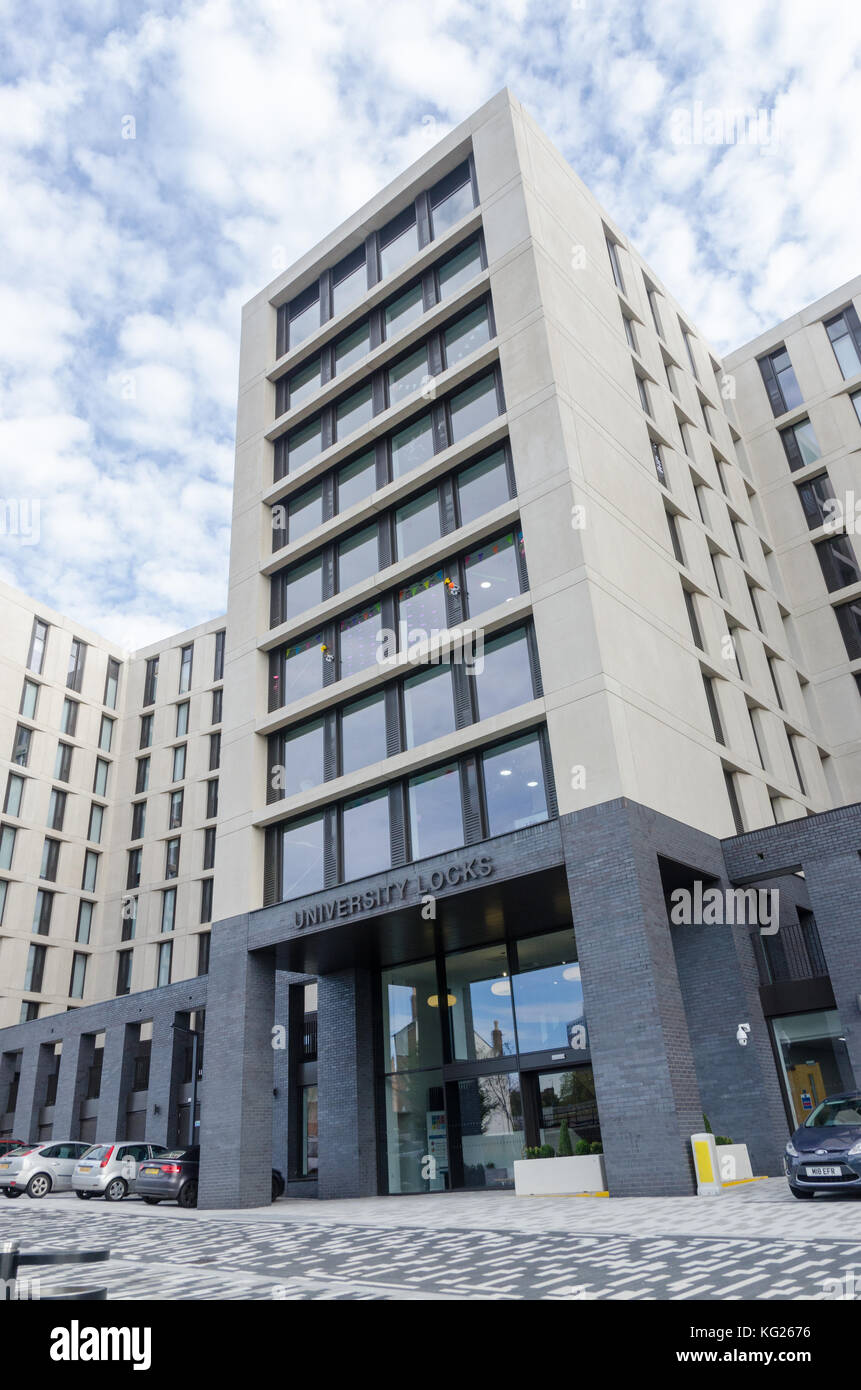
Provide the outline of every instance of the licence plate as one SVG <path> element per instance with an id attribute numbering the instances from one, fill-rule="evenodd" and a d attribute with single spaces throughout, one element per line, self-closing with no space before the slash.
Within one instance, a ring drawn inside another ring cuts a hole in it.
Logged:
<path id="1" fill-rule="evenodd" d="M 6 1162 L 0 1162 L 0 1169 L 8 1169 L 10 1166 L 10 1164 Z"/>
<path id="2" fill-rule="evenodd" d="M 88 1173 L 92 1171 L 91 1166 L 80 1166 L 78 1171 L 84 1173 Z"/>
<path id="3" fill-rule="evenodd" d="M 152 1176 L 156 1176 L 160 1173 L 160 1169 L 153 1167 L 143 1168 L 142 1172 L 146 1175 Z"/>
<path id="4" fill-rule="evenodd" d="M 808 1177 L 840 1177 L 842 1169 L 838 1166 L 809 1166 L 805 1168 L 805 1175 Z"/>

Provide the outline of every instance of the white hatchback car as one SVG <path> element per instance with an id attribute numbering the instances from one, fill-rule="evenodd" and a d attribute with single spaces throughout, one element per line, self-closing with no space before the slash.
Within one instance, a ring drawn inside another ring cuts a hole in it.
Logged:
<path id="1" fill-rule="evenodd" d="M 79 1198 L 85 1199 L 101 1195 L 107 1201 L 119 1201 L 135 1189 L 139 1165 L 144 1161 L 167 1152 L 166 1146 L 134 1141 L 116 1141 L 90 1146 L 74 1166 L 72 1177 L 72 1186 Z"/>
<path id="2" fill-rule="evenodd" d="M 19 1197 L 25 1192 L 32 1198 L 42 1198 L 52 1191 L 69 1190 L 76 1161 L 91 1147 L 82 1142 L 68 1141 L 23 1145 L 0 1157 L 0 1189 L 7 1198 Z"/>

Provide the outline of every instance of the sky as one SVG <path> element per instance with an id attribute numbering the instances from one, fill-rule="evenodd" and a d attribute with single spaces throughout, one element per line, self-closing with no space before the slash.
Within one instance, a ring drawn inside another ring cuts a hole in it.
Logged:
<path id="1" fill-rule="evenodd" d="M 225 611 L 240 305 L 505 84 L 523 102 L 719 352 L 727 352 L 859 272 L 860 187 L 857 135 L 860 87 L 861 5 L 847 0 L 499 0 L 191 0 L 185 4 L 0 0 L 0 578 L 131 650 Z M 763 111 L 755 140 L 733 140 L 722 112 Z"/>

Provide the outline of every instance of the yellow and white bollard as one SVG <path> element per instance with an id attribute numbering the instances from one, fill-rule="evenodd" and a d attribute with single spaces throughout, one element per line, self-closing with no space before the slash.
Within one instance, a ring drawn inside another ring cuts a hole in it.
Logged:
<path id="1" fill-rule="evenodd" d="M 720 1175 L 720 1168 L 716 1151 L 714 1135 L 709 1133 L 700 1133 L 690 1136 L 697 1179 L 697 1195 L 721 1195 L 723 1191 Z"/>

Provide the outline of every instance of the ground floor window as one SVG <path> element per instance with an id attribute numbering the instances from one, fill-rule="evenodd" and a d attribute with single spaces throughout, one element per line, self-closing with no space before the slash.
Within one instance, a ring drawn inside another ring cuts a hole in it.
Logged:
<path id="1" fill-rule="evenodd" d="M 826 1096 L 856 1090 L 856 1084 L 839 1015 L 835 1009 L 772 1018 L 773 1036 L 788 1100 L 796 1122 L 799 1126 Z"/>
<path id="2" fill-rule="evenodd" d="M 318 1167 L 318 1089 L 316 1085 L 303 1087 L 301 1093 L 302 1117 L 301 1170 L 303 1176 L 316 1174 Z"/>

